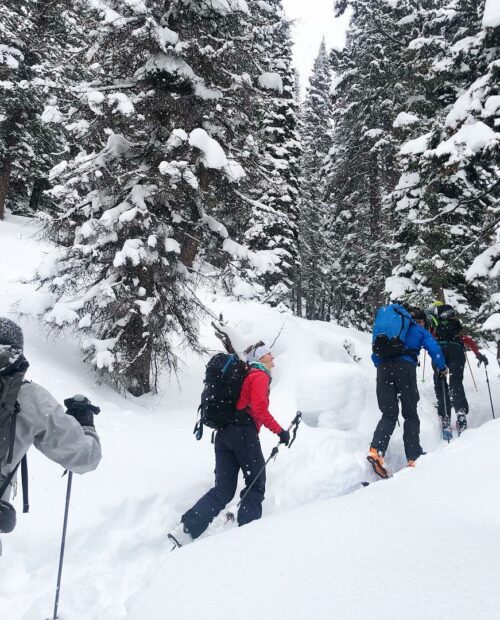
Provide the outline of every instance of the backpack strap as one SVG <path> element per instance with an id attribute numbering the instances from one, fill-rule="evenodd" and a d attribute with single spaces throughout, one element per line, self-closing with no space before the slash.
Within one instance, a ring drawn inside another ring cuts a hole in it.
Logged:
<path id="1" fill-rule="evenodd" d="M 20 411 L 20 406 L 17 400 L 14 407 L 14 411 L 11 417 L 9 432 L 9 446 L 7 459 L 6 463 L 8 464 L 12 463 L 13 456 L 13 452 L 15 441 L 17 418 Z"/>
<path id="2" fill-rule="evenodd" d="M 29 513 L 29 498 L 28 475 L 28 471 L 27 454 L 25 454 L 21 461 L 21 475 L 23 495 L 23 513 Z"/>

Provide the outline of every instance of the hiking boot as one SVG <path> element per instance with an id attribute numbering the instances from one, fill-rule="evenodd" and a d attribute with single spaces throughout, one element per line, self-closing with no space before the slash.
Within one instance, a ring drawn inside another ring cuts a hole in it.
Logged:
<path id="1" fill-rule="evenodd" d="M 463 431 L 467 429 L 467 420 L 465 412 L 461 411 L 460 411 L 458 412 L 457 413 L 457 429 L 459 437 L 460 435 Z"/>
<path id="2" fill-rule="evenodd" d="M 368 462 L 371 464 L 374 471 L 379 477 L 384 478 L 388 478 L 389 474 L 386 468 L 385 468 L 383 455 L 375 448 L 371 447 L 369 453 L 367 457 Z"/>
<path id="3" fill-rule="evenodd" d="M 179 548 L 193 542 L 193 538 L 183 523 L 180 523 L 177 527 L 168 534 L 168 538 L 173 544 L 172 550 Z"/>

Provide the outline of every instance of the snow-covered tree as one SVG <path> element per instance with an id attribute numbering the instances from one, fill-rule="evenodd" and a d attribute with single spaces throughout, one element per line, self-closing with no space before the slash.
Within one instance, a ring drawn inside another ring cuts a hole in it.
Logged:
<path id="1" fill-rule="evenodd" d="M 386 197 L 392 190 L 398 177 L 396 158 L 398 143 L 394 130 L 394 123 L 402 109 L 407 93 L 402 76 L 402 58 L 411 27 L 408 17 L 412 15 L 407 2 L 388 2 L 384 0 L 353 0 L 337 4 L 338 13 L 351 6 L 352 16 L 345 49 L 341 51 L 332 51 L 332 65 L 335 75 L 333 87 L 334 123 L 333 144 L 326 170 L 328 176 L 325 200 L 329 203 L 330 221 L 327 231 L 331 257 L 329 278 L 331 282 L 331 311 L 334 318 L 343 324 L 354 324 L 363 329 L 369 326 L 376 308 L 384 299 L 384 280 L 391 272 L 390 248 L 393 213 L 386 205 Z"/>
<path id="2" fill-rule="evenodd" d="M 427 74 L 420 84 L 424 99 L 434 105 L 418 120 L 402 148 L 403 173 L 392 199 L 399 213 L 400 224 L 397 238 L 400 243 L 401 257 L 388 286 L 414 301 L 425 303 L 435 297 L 455 304 L 471 321 L 486 301 L 487 289 L 481 280 L 468 271 L 476 255 L 485 251 L 494 238 L 498 223 L 499 171 L 499 110 L 498 97 L 500 46 L 498 26 L 481 26 L 482 19 L 487 17 L 484 1 L 454 0 L 428 14 L 424 32 L 410 43 L 410 47 L 419 58 L 427 61 Z"/>
<path id="3" fill-rule="evenodd" d="M 47 173 L 67 149 L 60 103 L 65 104 L 67 86 L 76 68 L 70 62 L 76 46 L 84 41 L 84 30 L 75 18 L 79 3 L 68 0 L 5 0 L 0 7 L 0 220 L 6 205 L 15 211 L 32 212 L 37 209 L 44 189 L 48 188 Z"/>
<path id="4" fill-rule="evenodd" d="M 254 254 L 230 238 L 228 229 L 248 215 L 238 215 L 235 205 L 245 203 L 238 197 L 238 185 L 246 175 L 232 148 L 246 138 L 245 113 L 252 80 L 241 68 L 246 63 L 236 42 L 250 40 L 249 9 L 245 0 L 185 0 L 181 2 L 113 0 L 91 0 L 90 44 L 84 58 L 94 75 L 89 83 L 80 85 L 78 103 L 71 118 L 70 130 L 79 133 L 81 151 L 72 159 L 62 162 L 51 171 L 51 180 L 58 183 L 49 193 L 60 216 L 50 224 L 52 237 L 66 246 L 50 273 L 39 274 L 54 296 L 45 316 L 54 326 L 73 325 L 79 332 L 88 358 L 107 378 L 137 396 L 153 388 L 160 365 L 176 366 L 175 347 L 182 342 L 198 349 L 196 318 L 202 308 L 193 290 L 200 257 L 206 258 L 214 234 L 228 255 L 251 262 L 265 272 L 266 253 Z"/>
<path id="5" fill-rule="evenodd" d="M 331 134 L 332 130 L 332 112 L 330 98 L 331 72 L 325 43 L 323 39 L 314 65 L 302 110 L 300 126 L 303 154 L 301 160 L 301 190 L 302 206 L 300 220 L 300 231 L 302 258 L 301 292 L 305 303 L 305 310 L 307 318 L 324 319 L 328 317 L 329 285 L 327 277 L 328 270 L 329 248 L 325 236 L 325 227 L 327 220 L 327 214 L 325 201 L 324 166 L 332 144 Z"/>
<path id="6" fill-rule="evenodd" d="M 259 70 L 257 83 L 261 91 L 254 119 L 257 144 L 255 161 L 258 169 L 258 187 L 251 192 L 254 199 L 253 210 L 246 235 L 246 239 L 251 249 L 271 252 L 280 259 L 274 269 L 256 276 L 264 290 L 263 298 L 275 306 L 281 302 L 294 310 L 297 306 L 296 290 L 300 271 L 300 256 L 298 234 L 298 220 L 300 212 L 299 176 L 300 140 L 298 133 L 298 119 L 296 90 L 297 86 L 296 77 L 292 64 L 292 42 L 289 22 L 284 14 L 281 0 L 269 0 L 252 4 L 259 20 L 254 29 L 253 43 L 254 55 L 253 61 Z"/>

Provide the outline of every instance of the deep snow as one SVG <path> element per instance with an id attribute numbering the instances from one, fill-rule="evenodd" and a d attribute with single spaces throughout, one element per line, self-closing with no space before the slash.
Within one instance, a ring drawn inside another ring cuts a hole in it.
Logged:
<path id="1" fill-rule="evenodd" d="M 498 493 L 500 422 L 489 422 L 491 416 L 483 371 L 470 359 L 480 389 L 477 394 L 467 373 L 466 386 L 471 405 L 468 432 L 448 446 L 441 442 L 428 361 L 425 384 L 419 379 L 422 444 L 429 453 L 414 470 L 403 469 L 392 478 L 363 489 L 360 481 L 373 478 L 364 457 L 379 415 L 375 397 L 375 373 L 369 358 L 369 336 L 333 325 L 298 319 L 252 302 L 236 303 L 205 293 L 206 300 L 215 313 L 223 312 L 239 348 L 259 337 L 271 343 L 282 330 L 274 347 L 276 362 L 270 409 L 284 426 L 300 407 L 305 421 L 291 450 L 282 449 L 276 461 L 270 464 L 263 520 L 238 530 L 216 520 L 201 540 L 170 555 L 166 534 L 182 514 L 212 482 L 213 453 L 208 432 L 199 444 L 192 433 L 206 359 L 182 351 L 184 370 L 178 381 L 165 378 L 159 395 L 128 400 L 99 384 L 82 362 L 70 335 L 49 339 L 45 328 L 31 318 L 23 317 L 31 377 L 52 391 L 60 400 L 76 392 L 85 393 L 103 409 L 95 423 L 103 441 L 104 460 L 96 472 L 74 479 L 60 609 L 61 620 L 230 619 L 281 618 L 354 619 L 374 615 L 381 618 L 497 618 L 500 601 L 500 525 Z M 60 468 L 33 450 L 29 452 L 31 513 L 20 517 L 15 533 L 3 538 L 4 552 L 0 596 L 2 618 L 32 620 L 48 617 L 52 610 L 66 483 Z M 0 224 L 0 314 L 10 314 L 13 307 L 27 312 L 42 307 L 45 295 L 15 280 L 26 278 L 53 248 L 35 238 L 36 229 L 30 221 L 10 216 Z M 405 466 L 400 427 L 396 430 L 386 458 L 395 472 Z M 500 406 L 500 383 L 493 355 L 488 355 L 495 402 Z M 220 348 L 208 321 L 201 326 L 203 341 L 211 351 Z M 277 439 L 264 429 L 261 434 L 266 455 Z"/>

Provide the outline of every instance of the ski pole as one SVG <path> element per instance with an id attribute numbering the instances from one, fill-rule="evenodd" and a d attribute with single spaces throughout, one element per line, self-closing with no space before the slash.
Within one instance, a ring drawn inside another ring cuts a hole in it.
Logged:
<path id="1" fill-rule="evenodd" d="M 249 493 L 252 488 L 263 472 L 271 459 L 275 458 L 277 456 L 281 442 L 279 442 L 272 450 L 270 455 L 256 475 L 237 504 L 238 509 Z M 293 429 L 293 435 L 287 447 L 290 448 L 295 440 L 299 424 L 302 418 L 302 414 L 299 410 L 287 429 L 289 433 Z M 226 517 L 227 521 L 231 521 L 234 520 L 234 514 L 231 512 L 227 512 Z"/>
<path id="2" fill-rule="evenodd" d="M 425 382 L 425 372 L 426 366 L 427 352 L 428 351 L 424 350 L 424 359 L 423 364 L 422 377 L 421 381 L 424 382 Z"/>
<path id="3" fill-rule="evenodd" d="M 477 393 L 478 389 L 472 370 L 469 359 L 467 355 L 467 353 L 465 353 L 468 365 L 471 375 L 475 388 L 475 389 Z"/>
<path id="4" fill-rule="evenodd" d="M 60 553 L 58 574 L 54 607 L 53 620 L 57 620 L 57 616 L 61 583 L 62 570 L 63 566 L 65 547 L 68 517 L 70 500 L 72 483 L 72 473 L 71 470 L 68 474 L 68 481 L 67 488 L 65 509 Z"/>
<path id="5" fill-rule="evenodd" d="M 446 380 L 445 376 L 442 376 L 442 384 L 443 400 L 443 404 L 445 416 L 445 419 L 448 420 L 448 428 L 451 421 L 451 414 L 449 417 L 448 415 L 446 399 Z M 448 443 L 450 443 L 450 438 L 448 435 Z"/>
<path id="6" fill-rule="evenodd" d="M 493 419 L 496 419 L 493 403 L 492 398 L 491 390 L 490 385 L 489 378 L 486 366 L 485 367 L 486 379 L 488 388 L 490 403 L 491 406 Z"/>

